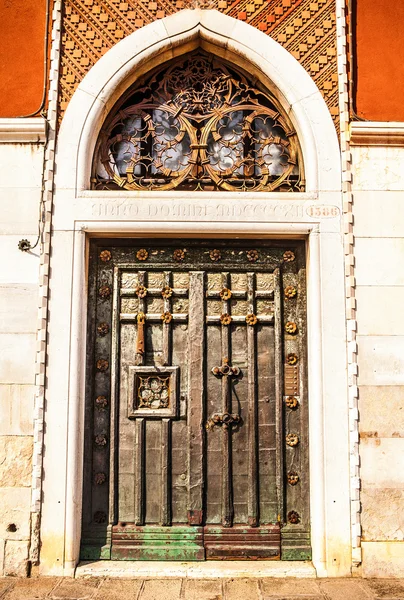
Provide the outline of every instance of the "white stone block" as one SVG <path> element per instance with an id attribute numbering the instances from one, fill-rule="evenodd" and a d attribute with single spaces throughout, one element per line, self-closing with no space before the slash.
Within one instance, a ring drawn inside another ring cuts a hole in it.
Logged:
<path id="1" fill-rule="evenodd" d="M 18 235 L 4 235 L 0 237 L 0 255 L 8 258 L 2 264 L 0 271 L 0 284 L 5 283 L 37 283 L 38 279 L 39 261 L 39 247 L 29 252 L 23 252 L 18 249 L 18 243 L 21 238 L 26 236 Z M 35 242 L 34 236 L 27 236 L 31 242 Z"/>
<path id="2" fill-rule="evenodd" d="M 0 411 L 1 415 L 0 422 L 0 435 L 10 435 L 19 436 L 32 434 L 33 430 L 33 412 L 35 388 L 31 385 L 4 384 L 6 385 L 0 385 Z"/>
<path id="3" fill-rule="evenodd" d="M 395 437 L 400 437 L 404 438 L 404 386 L 364 386 L 360 387 L 359 398 L 359 403 L 360 419 L 359 426 L 361 432 L 375 432 L 378 438 Z"/>
<path id="4" fill-rule="evenodd" d="M 30 488 L 14 487 L 2 488 L 0 490 L 0 538 L 18 540 L 29 539 L 30 531 L 30 508 L 31 492 Z M 14 529 L 13 524 L 16 528 L 16 531 L 11 531 Z"/>
<path id="5" fill-rule="evenodd" d="M 363 577 L 370 578 L 404 577 L 404 543 L 400 542 L 386 542 L 384 541 L 376 542 L 362 541 L 362 553 L 363 557 L 362 564 L 362 569 Z"/>
<path id="6" fill-rule="evenodd" d="M 404 335 L 404 320 L 399 318 L 404 302 L 404 287 L 394 286 L 358 286 L 356 290 L 357 308 L 358 332 L 361 336 L 368 335 L 392 335 Z"/>
<path id="7" fill-rule="evenodd" d="M 404 453 L 404 438 L 386 438 L 364 437 L 362 433 L 360 448 L 361 464 L 361 479 L 363 487 L 385 489 L 395 488 L 404 490 L 404 460 L 402 460 Z"/>
<path id="8" fill-rule="evenodd" d="M 9 384 L 34 384 L 35 344 L 35 334 L 0 334 L 0 355 L 2 358 L 0 362 L 0 383 Z"/>
<path id="9" fill-rule="evenodd" d="M 33 284 L 10 284 L 8 285 L 0 285 L 0 333 L 35 333 L 37 324 L 38 287 Z"/>
<path id="10" fill-rule="evenodd" d="M 369 488 L 364 484 L 361 492 L 362 510 L 362 526 L 365 539 L 371 541 L 397 540 L 404 541 L 404 511 L 401 509 L 404 505 L 404 489 L 388 488 Z"/>
<path id="11" fill-rule="evenodd" d="M 404 191 L 356 191 L 354 194 L 353 212 L 355 217 L 354 233 L 356 237 L 404 237 Z"/>
<path id="12" fill-rule="evenodd" d="M 19 187 L 17 183 L 15 188 L 4 188 L 0 187 L 1 209 L 0 224 L 0 234 L 17 234 L 23 237 L 37 235 L 38 231 L 39 208 L 41 197 L 41 191 L 39 187 L 35 188 Z"/>
<path id="13" fill-rule="evenodd" d="M 404 148 L 395 146 L 352 146 L 353 161 L 352 165 L 353 181 L 353 190 L 404 190 Z"/>
<path id="14" fill-rule="evenodd" d="M 404 385 L 404 336 L 358 336 L 358 357 L 359 371 L 358 382 L 359 386 L 373 386 Z"/>
<path id="15" fill-rule="evenodd" d="M 404 259 L 404 239 L 374 238 L 360 238 L 356 239 L 354 253 L 355 255 L 356 267 L 355 273 L 358 286 L 364 285 L 371 286 L 399 286 L 404 285 L 404 271 L 403 267 Z"/>
<path id="16" fill-rule="evenodd" d="M 43 156 L 44 149 L 43 145 L 33 144 L 0 144 L 0 187 L 5 189 L 10 188 L 22 187 L 27 188 L 41 188 L 42 182 Z M 1 190 L 1 194 L 5 193 Z"/>

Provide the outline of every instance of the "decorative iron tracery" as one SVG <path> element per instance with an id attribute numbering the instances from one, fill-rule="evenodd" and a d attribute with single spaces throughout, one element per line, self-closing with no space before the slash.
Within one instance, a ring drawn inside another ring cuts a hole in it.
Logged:
<path id="1" fill-rule="evenodd" d="M 92 187 L 96 189 L 163 190 L 178 189 L 191 190 L 252 191 L 305 191 L 302 160 L 297 135 L 275 98 L 269 93 L 252 86 L 244 75 L 207 54 L 198 52 L 176 61 L 158 71 L 141 87 L 136 88 L 113 114 L 100 133 L 94 163 Z"/>

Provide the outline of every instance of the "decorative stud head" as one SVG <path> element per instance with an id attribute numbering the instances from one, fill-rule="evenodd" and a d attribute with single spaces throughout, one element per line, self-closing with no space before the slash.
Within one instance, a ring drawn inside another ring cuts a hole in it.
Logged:
<path id="1" fill-rule="evenodd" d="M 227 288 L 223 288 L 220 292 L 219 294 L 221 299 L 224 300 L 228 300 L 231 298 L 232 294 L 231 290 Z"/>
<path id="2" fill-rule="evenodd" d="M 247 258 L 250 262 L 255 262 L 258 260 L 259 256 L 259 254 L 257 250 L 255 249 L 251 249 L 246 252 Z"/>
<path id="3" fill-rule="evenodd" d="M 285 251 L 283 255 L 283 258 L 284 262 L 291 262 L 295 260 L 295 256 L 294 252 L 290 251 Z"/>
<path id="4" fill-rule="evenodd" d="M 287 398 L 286 396 L 285 403 L 286 405 L 289 409 L 294 410 L 299 407 L 299 402 L 296 397 L 292 396 L 288 396 Z"/>
<path id="5" fill-rule="evenodd" d="M 112 292 L 111 287 L 107 285 L 104 285 L 99 288 L 99 295 L 102 299 L 106 299 L 110 297 Z"/>
<path id="6" fill-rule="evenodd" d="M 18 243 L 18 249 L 24 252 L 26 252 L 30 250 L 31 248 L 31 242 L 27 239 L 21 239 Z"/>
<path id="7" fill-rule="evenodd" d="M 107 442 L 107 438 L 106 435 L 102 434 L 100 434 L 95 436 L 94 441 L 97 446 L 106 446 Z"/>
<path id="8" fill-rule="evenodd" d="M 288 334 L 293 335 L 297 333 L 297 326 L 295 322 L 288 321 L 285 326 L 285 330 Z"/>
<path id="9" fill-rule="evenodd" d="M 101 473 L 96 473 L 94 477 L 94 483 L 97 485 L 101 485 L 106 482 L 106 477 L 105 473 L 99 472 Z"/>
<path id="10" fill-rule="evenodd" d="M 297 434 L 293 433 L 288 433 L 290 434 L 287 434 L 285 439 L 288 446 L 293 447 L 297 446 L 299 442 L 299 438 Z"/>
<path id="11" fill-rule="evenodd" d="M 171 297 L 173 293 L 173 291 L 171 287 L 170 286 L 165 286 L 162 290 L 161 292 L 161 296 L 165 299 L 167 299 Z"/>
<path id="12" fill-rule="evenodd" d="M 147 293 L 147 289 L 145 286 L 141 285 L 140 285 L 136 287 L 135 292 L 135 294 L 139 297 L 137 298 L 142 298 L 146 297 Z"/>
<path id="13" fill-rule="evenodd" d="M 163 322 L 163 323 L 167 324 L 171 322 L 173 317 L 171 313 L 167 311 L 160 315 L 162 316 L 160 317 Z"/>
<path id="14" fill-rule="evenodd" d="M 111 252 L 108 250 L 104 250 L 100 253 L 99 257 L 102 262 L 108 262 L 111 260 L 112 256 Z"/>
<path id="15" fill-rule="evenodd" d="M 288 519 L 289 523 L 294 524 L 298 524 L 300 521 L 300 516 L 297 512 L 292 510 L 293 511 L 288 512 Z"/>
<path id="16" fill-rule="evenodd" d="M 297 291 L 295 287 L 291 286 L 287 286 L 284 290 L 284 295 L 286 299 L 291 299 L 297 296 Z"/>
<path id="17" fill-rule="evenodd" d="M 294 353 L 289 353 L 286 358 L 286 363 L 291 366 L 296 365 L 298 361 L 298 356 Z"/>
<path id="18" fill-rule="evenodd" d="M 258 319 L 256 315 L 251 313 L 249 314 L 247 314 L 245 318 L 247 325 L 252 326 L 254 326 L 258 321 Z"/>
<path id="19" fill-rule="evenodd" d="M 107 371 L 109 367 L 109 363 L 108 360 L 104 359 L 99 359 L 98 361 L 97 359 L 96 367 L 99 372 L 105 372 Z"/>
<path id="20" fill-rule="evenodd" d="M 220 260 L 221 258 L 221 254 L 220 250 L 216 249 L 214 249 L 209 252 L 209 253 L 211 260 L 215 262 Z"/>
<path id="21" fill-rule="evenodd" d="M 294 486 L 298 483 L 300 479 L 298 473 L 292 471 L 288 473 L 287 479 L 289 484 L 293 486 Z"/>
<path id="22" fill-rule="evenodd" d="M 183 261 L 185 257 L 185 253 L 188 251 L 185 249 L 175 249 L 173 253 L 173 259 L 179 262 Z"/>
<path id="23" fill-rule="evenodd" d="M 100 336 L 104 336 L 108 334 L 109 332 L 109 327 L 108 323 L 104 322 L 101 322 L 97 327 L 97 332 Z"/>
<path id="24" fill-rule="evenodd" d="M 139 249 L 136 254 L 136 258 L 140 261 L 146 261 L 149 255 L 148 251 L 145 249 Z"/>
<path id="25" fill-rule="evenodd" d="M 94 522 L 98 524 L 101 524 L 106 522 L 107 518 L 107 516 L 105 512 L 100 511 L 96 511 L 94 514 Z"/>
<path id="26" fill-rule="evenodd" d="M 220 321 L 222 324 L 223 325 L 227 326 L 228 324 L 229 326 L 232 321 L 232 316 L 226 313 L 220 316 Z"/>
<path id="27" fill-rule="evenodd" d="M 105 410 L 105 409 L 108 405 L 108 401 L 106 397 L 99 395 L 95 400 L 95 406 L 100 410 Z"/>

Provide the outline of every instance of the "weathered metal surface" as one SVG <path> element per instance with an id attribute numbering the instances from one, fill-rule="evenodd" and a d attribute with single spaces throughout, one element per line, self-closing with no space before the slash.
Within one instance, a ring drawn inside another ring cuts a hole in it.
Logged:
<path id="1" fill-rule="evenodd" d="M 82 556 L 90 559 L 99 557 L 135 560 L 269 559 L 310 557 L 305 317 L 305 283 L 303 244 L 284 247 L 281 242 L 255 243 L 253 251 L 246 243 L 185 241 L 181 250 L 176 242 L 162 241 L 151 246 L 123 242 L 106 245 L 104 241 L 92 242 L 90 252 L 88 383 L 87 387 Z M 293 393 L 287 394 L 286 375 L 293 368 Z M 98 291 L 103 284 L 112 290 L 108 297 L 100 297 Z M 108 361 L 108 369 L 96 369 L 98 360 Z M 292 332 L 286 329 L 288 322 L 297 325 Z M 296 356 L 295 364 L 287 365 L 290 356 Z"/>

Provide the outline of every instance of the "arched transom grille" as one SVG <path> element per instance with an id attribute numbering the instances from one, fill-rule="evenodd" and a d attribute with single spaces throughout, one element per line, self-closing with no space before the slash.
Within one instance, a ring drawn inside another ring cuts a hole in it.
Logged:
<path id="1" fill-rule="evenodd" d="M 153 74 L 142 86 L 138 85 L 114 111 L 105 124 L 98 139 L 93 170 L 92 187 L 96 189 L 160 190 L 180 189 L 185 190 L 258 191 L 304 191 L 304 180 L 302 160 L 296 133 L 274 96 L 269 92 L 253 86 L 244 75 L 208 54 L 198 52 L 171 63 Z"/>

